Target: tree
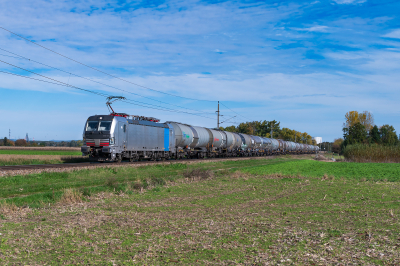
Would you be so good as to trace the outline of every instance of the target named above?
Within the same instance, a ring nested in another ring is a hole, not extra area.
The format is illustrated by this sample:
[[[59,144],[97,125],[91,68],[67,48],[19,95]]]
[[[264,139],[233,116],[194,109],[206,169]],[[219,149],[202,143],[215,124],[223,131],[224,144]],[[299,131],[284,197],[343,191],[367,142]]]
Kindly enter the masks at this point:
[[[27,144],[26,140],[24,139],[19,139],[15,141],[15,145],[18,146],[26,146]]]
[[[281,132],[280,133],[280,137],[282,140],[289,141],[294,141],[295,139],[295,131],[288,128],[282,128]]]
[[[35,142],[31,142],[30,146],[34,147],[38,147],[38,144]]]
[[[4,137],[3,141],[3,145],[6,146],[8,146],[8,141],[7,137]]]
[[[369,135],[369,139],[370,143],[374,143],[378,144],[381,143],[381,139],[380,132],[377,126],[376,125],[370,130]]]
[[[382,143],[386,145],[396,145],[398,142],[398,137],[395,130],[393,126],[385,125],[384,125],[380,128],[380,132]]]
[[[247,123],[240,123],[237,129],[239,133],[249,134],[250,135],[254,135],[255,129],[250,122],[245,122]]]
[[[279,138],[278,137],[281,131],[280,126],[280,122],[274,121],[276,120],[271,121],[265,121],[267,120],[261,121],[256,121],[240,123],[237,127],[231,126],[224,128],[220,128],[226,131],[240,133],[248,134],[253,135],[265,137],[270,137],[271,127],[272,125],[274,139],[275,138]]]
[[[15,146],[15,145],[14,141],[10,140],[7,140],[7,146]]]
[[[350,111],[346,113],[345,118],[346,118],[345,127],[349,128],[349,127],[353,126],[357,123],[359,123],[363,125],[366,129],[368,131],[370,131],[373,126],[374,122],[374,120],[373,116],[370,112],[366,111],[360,113],[357,111]]]
[[[339,153],[337,154],[341,153],[341,146],[344,140],[343,138],[337,138],[339,139],[335,139],[332,145],[332,151],[335,153]]]
[[[226,127],[225,129],[221,127],[221,131],[222,130],[230,132],[236,132],[236,127],[232,125],[233,126]]]
[[[342,147],[350,144],[361,143],[366,143],[367,139],[367,132],[365,126],[358,122],[348,128],[346,127],[343,128],[344,135],[344,139]]]
[[[368,132],[371,130],[374,124],[374,120],[373,116],[370,112],[366,111],[362,112],[364,113],[359,114],[360,119],[360,123],[365,127]]]

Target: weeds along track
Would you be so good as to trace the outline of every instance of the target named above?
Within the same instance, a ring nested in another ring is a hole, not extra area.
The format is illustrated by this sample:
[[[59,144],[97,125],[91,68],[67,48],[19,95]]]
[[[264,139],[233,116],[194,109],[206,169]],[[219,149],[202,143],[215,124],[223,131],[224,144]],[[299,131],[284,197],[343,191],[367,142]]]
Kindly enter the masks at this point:
[[[114,167],[137,167],[149,165],[162,164],[178,163],[191,164],[211,162],[224,161],[241,161],[261,159],[272,159],[280,156],[262,156],[260,157],[252,157],[224,158],[214,158],[198,160],[190,159],[175,160],[163,161],[143,161],[133,162],[111,163],[76,163],[54,164],[19,165],[5,166],[0,166],[0,177],[7,176],[23,175],[32,174],[43,172],[57,172],[72,171],[76,170],[101,168]],[[292,158],[304,158],[304,155],[291,155]],[[306,156],[311,158],[310,155]]]

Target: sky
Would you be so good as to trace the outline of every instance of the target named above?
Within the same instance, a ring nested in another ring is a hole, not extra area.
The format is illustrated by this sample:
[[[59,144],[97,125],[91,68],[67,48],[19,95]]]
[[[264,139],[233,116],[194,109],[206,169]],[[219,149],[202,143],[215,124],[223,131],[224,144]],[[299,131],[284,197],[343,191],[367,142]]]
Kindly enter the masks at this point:
[[[328,141],[341,137],[346,111],[368,111],[373,114],[377,125],[390,124],[400,133],[400,85],[400,2],[379,0],[283,1],[113,1],[91,0],[83,1],[1,0],[0,8],[0,138],[8,136],[11,128],[11,138],[24,138],[27,133],[36,140],[63,140],[80,139],[88,115],[108,114],[105,96],[125,96],[127,101],[113,103],[114,111],[159,118],[162,122],[173,121],[213,128],[217,126],[217,101],[220,101],[221,121],[224,127],[247,121],[278,120],[283,127],[297,130]]]

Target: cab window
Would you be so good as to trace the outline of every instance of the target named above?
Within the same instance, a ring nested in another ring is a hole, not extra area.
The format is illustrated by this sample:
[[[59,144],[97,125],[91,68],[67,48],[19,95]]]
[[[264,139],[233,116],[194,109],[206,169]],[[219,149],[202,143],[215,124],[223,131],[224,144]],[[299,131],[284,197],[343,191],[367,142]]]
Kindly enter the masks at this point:
[[[102,131],[110,131],[112,121],[101,121],[99,127],[99,129],[97,130]]]
[[[89,121],[87,122],[86,131],[97,131],[98,127],[98,121]]]

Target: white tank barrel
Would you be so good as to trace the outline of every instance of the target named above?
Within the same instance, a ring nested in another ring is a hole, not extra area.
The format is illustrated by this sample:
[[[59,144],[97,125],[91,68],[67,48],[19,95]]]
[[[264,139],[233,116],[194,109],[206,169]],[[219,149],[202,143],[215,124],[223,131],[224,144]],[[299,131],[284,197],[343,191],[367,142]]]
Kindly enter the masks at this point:
[[[185,125],[173,122],[166,122],[169,124],[174,128],[175,134],[175,139],[176,143],[174,144],[178,147],[183,147],[184,149],[187,145],[189,147],[192,143],[194,139],[193,131],[189,128],[191,127]]]

